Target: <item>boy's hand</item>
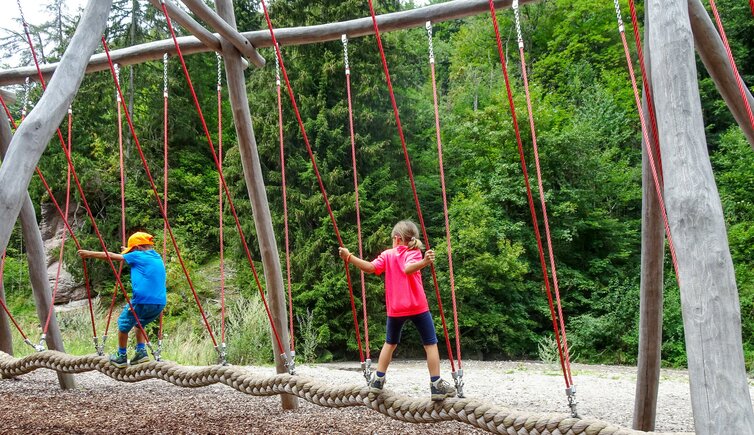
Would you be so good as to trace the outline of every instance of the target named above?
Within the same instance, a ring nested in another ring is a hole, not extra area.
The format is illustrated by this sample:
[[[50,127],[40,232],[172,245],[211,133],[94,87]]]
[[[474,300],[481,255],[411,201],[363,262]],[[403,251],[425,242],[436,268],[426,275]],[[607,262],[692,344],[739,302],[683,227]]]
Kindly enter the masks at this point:
[[[339,247],[339,257],[345,261],[351,254],[350,252],[347,248],[343,247]]]
[[[435,255],[434,251],[430,249],[426,251],[424,259],[427,264],[433,264],[435,260]]]

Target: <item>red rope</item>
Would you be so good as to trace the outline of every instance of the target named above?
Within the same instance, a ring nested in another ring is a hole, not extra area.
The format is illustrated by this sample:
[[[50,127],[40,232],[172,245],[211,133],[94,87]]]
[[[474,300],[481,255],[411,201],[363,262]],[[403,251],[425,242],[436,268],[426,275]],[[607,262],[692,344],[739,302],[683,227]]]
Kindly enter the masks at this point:
[[[621,29],[620,33],[633,90],[641,127],[642,135],[644,141],[656,193],[662,216],[672,262],[679,288],[681,287],[680,277],[678,267],[675,248],[670,229],[664,201],[662,193],[663,189],[658,169],[656,165],[650,143],[647,125],[642,108],[641,99],[638,88],[635,74],[627,41],[625,36],[625,32]]]
[[[650,120],[650,125],[652,132],[652,137],[654,141],[654,147],[657,158],[657,162],[659,171],[659,177],[662,181],[663,175],[661,153],[659,135],[657,126],[656,117],[650,82],[646,68],[639,29],[638,18],[634,0],[629,0],[629,5],[632,22],[632,26],[642,78],[642,82]]]
[[[369,7],[371,15],[382,63],[383,69],[385,75],[395,119],[407,169],[422,234],[426,249],[430,249],[430,245],[414,179],[409,156],[394,92],[387,62],[376,18],[376,14],[373,5],[372,0],[369,0]],[[449,359],[452,371],[455,372],[455,363],[449,337],[448,330],[441,298],[437,277],[434,264],[430,265],[440,315]]]
[[[749,3],[752,14],[754,17],[754,0],[749,0]]]
[[[489,0],[492,21],[495,33],[498,52],[501,63],[512,120],[517,143],[521,167],[523,173],[532,222],[538,249],[541,267],[553,325],[555,336],[558,341],[558,349],[561,366],[563,372],[566,388],[570,388],[572,384],[566,364],[566,356],[563,348],[560,344],[560,339],[561,335],[554,306],[542,240],[540,232],[527,168],[519,126],[516,114],[508,72],[502,45],[502,42],[498,25],[493,1]]]
[[[729,63],[735,75],[736,83],[745,106],[748,118],[752,128],[754,129],[754,117],[751,106],[747,97],[746,92],[728,41],[716,4],[715,0],[709,0],[712,11],[713,12],[718,30],[725,48]],[[752,11],[754,14],[754,0],[750,0],[750,4],[752,5]]]
[[[180,263],[201,315],[204,321],[205,326],[215,347],[217,347],[217,343],[194,286],[179,250],[177,243],[168,220],[166,212],[158,192],[153,178],[133,125],[129,112],[126,110],[124,111],[128,125],[151,187],[154,196],[156,200],[163,219],[167,226],[168,232]],[[121,104],[125,104],[122,95],[122,91],[118,82],[107,44],[103,35],[102,42],[107,57],[110,69],[117,91],[121,98]]]
[[[349,119],[349,126],[353,174],[353,178],[355,197],[355,207],[357,226],[357,230],[359,258],[363,258],[363,245],[360,213],[359,190],[356,157],[355,132],[353,118],[350,66],[347,63],[345,73],[346,77],[347,99]],[[362,309],[366,354],[366,359],[371,359],[370,353],[369,336],[366,296],[366,289],[365,276],[364,272],[360,270],[360,278],[362,297]]]
[[[286,268],[287,286],[289,313],[290,343],[290,349],[295,351],[295,339],[293,315],[292,286],[289,235],[288,208],[287,205],[287,187],[286,183],[284,139],[283,132],[282,97],[280,80],[278,76],[276,82],[277,94],[278,116],[279,141],[281,170],[283,208],[284,214],[284,230],[285,248]]]
[[[223,198],[223,194],[221,180],[218,178],[219,227],[220,259],[220,282],[221,304],[221,342],[225,343],[226,326],[225,319],[225,268],[224,251]],[[222,87],[218,82],[217,91],[218,134],[218,159],[222,169],[223,153],[222,120]]]
[[[330,218],[333,225],[335,234],[339,244],[342,248],[343,244],[342,239],[320,174],[313,153],[296,101],[287,73],[282,56],[274,31],[267,8],[265,0],[263,0],[261,2],[268,27],[276,54],[286,85],[295,115],[315,173]],[[351,280],[348,263],[344,260],[344,264],[354,325],[361,363],[364,362],[363,351],[358,323]]]
[[[225,181],[220,163],[210,134],[187,68],[185,61],[168,13],[165,5],[163,2],[162,9],[184,72],[190,90],[206,137],[209,145],[212,157],[219,174],[221,183],[233,215],[243,248],[255,280],[269,320],[270,324],[281,354],[285,352],[274,322],[259,279],[258,274],[254,265],[248,245],[229,190]]]
[[[51,297],[51,301],[46,321],[43,330],[43,335],[47,334],[51,320],[54,307],[54,302],[59,286],[60,273],[61,273],[64,257],[66,238],[66,233],[64,230],[61,236],[61,242],[59,250],[59,254],[57,270]],[[70,203],[71,173],[70,167],[67,168],[65,207],[65,215],[68,216]],[[72,149],[72,112],[69,107],[68,116],[68,133],[67,152],[70,153]]]

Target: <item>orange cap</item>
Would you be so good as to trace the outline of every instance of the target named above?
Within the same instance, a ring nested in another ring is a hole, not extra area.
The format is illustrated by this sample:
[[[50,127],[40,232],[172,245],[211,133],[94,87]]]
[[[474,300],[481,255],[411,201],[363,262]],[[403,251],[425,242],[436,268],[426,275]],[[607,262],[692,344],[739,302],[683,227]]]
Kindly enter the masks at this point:
[[[125,254],[130,252],[134,247],[142,245],[153,245],[154,236],[144,232],[136,232],[129,237],[128,241],[128,245],[126,249],[121,252],[121,254]]]

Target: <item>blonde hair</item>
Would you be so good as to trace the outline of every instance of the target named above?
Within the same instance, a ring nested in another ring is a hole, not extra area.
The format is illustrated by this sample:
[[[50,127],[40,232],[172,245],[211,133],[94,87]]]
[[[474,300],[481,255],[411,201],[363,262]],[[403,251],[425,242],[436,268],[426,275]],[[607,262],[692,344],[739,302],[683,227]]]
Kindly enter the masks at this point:
[[[391,234],[392,238],[398,236],[409,249],[418,249],[423,250],[424,246],[419,237],[419,231],[415,223],[410,220],[401,220],[394,227]]]

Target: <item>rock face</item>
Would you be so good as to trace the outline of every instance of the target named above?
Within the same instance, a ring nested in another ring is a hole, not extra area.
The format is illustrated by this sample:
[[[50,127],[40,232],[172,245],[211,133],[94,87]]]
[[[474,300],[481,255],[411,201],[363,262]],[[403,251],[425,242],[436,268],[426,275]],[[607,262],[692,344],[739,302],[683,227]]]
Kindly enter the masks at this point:
[[[52,203],[43,203],[41,207],[41,215],[40,228],[43,240],[46,258],[48,280],[50,284],[50,288],[54,290],[58,267],[58,256],[63,234],[66,230],[64,223]],[[62,304],[83,299],[86,299],[86,290],[83,282],[76,281],[72,275],[67,271],[65,263],[63,263],[60,272],[54,304]],[[75,232],[84,224],[85,212],[79,208],[77,203],[71,202],[69,209],[68,222]],[[66,234],[66,245],[73,242],[68,234]]]

